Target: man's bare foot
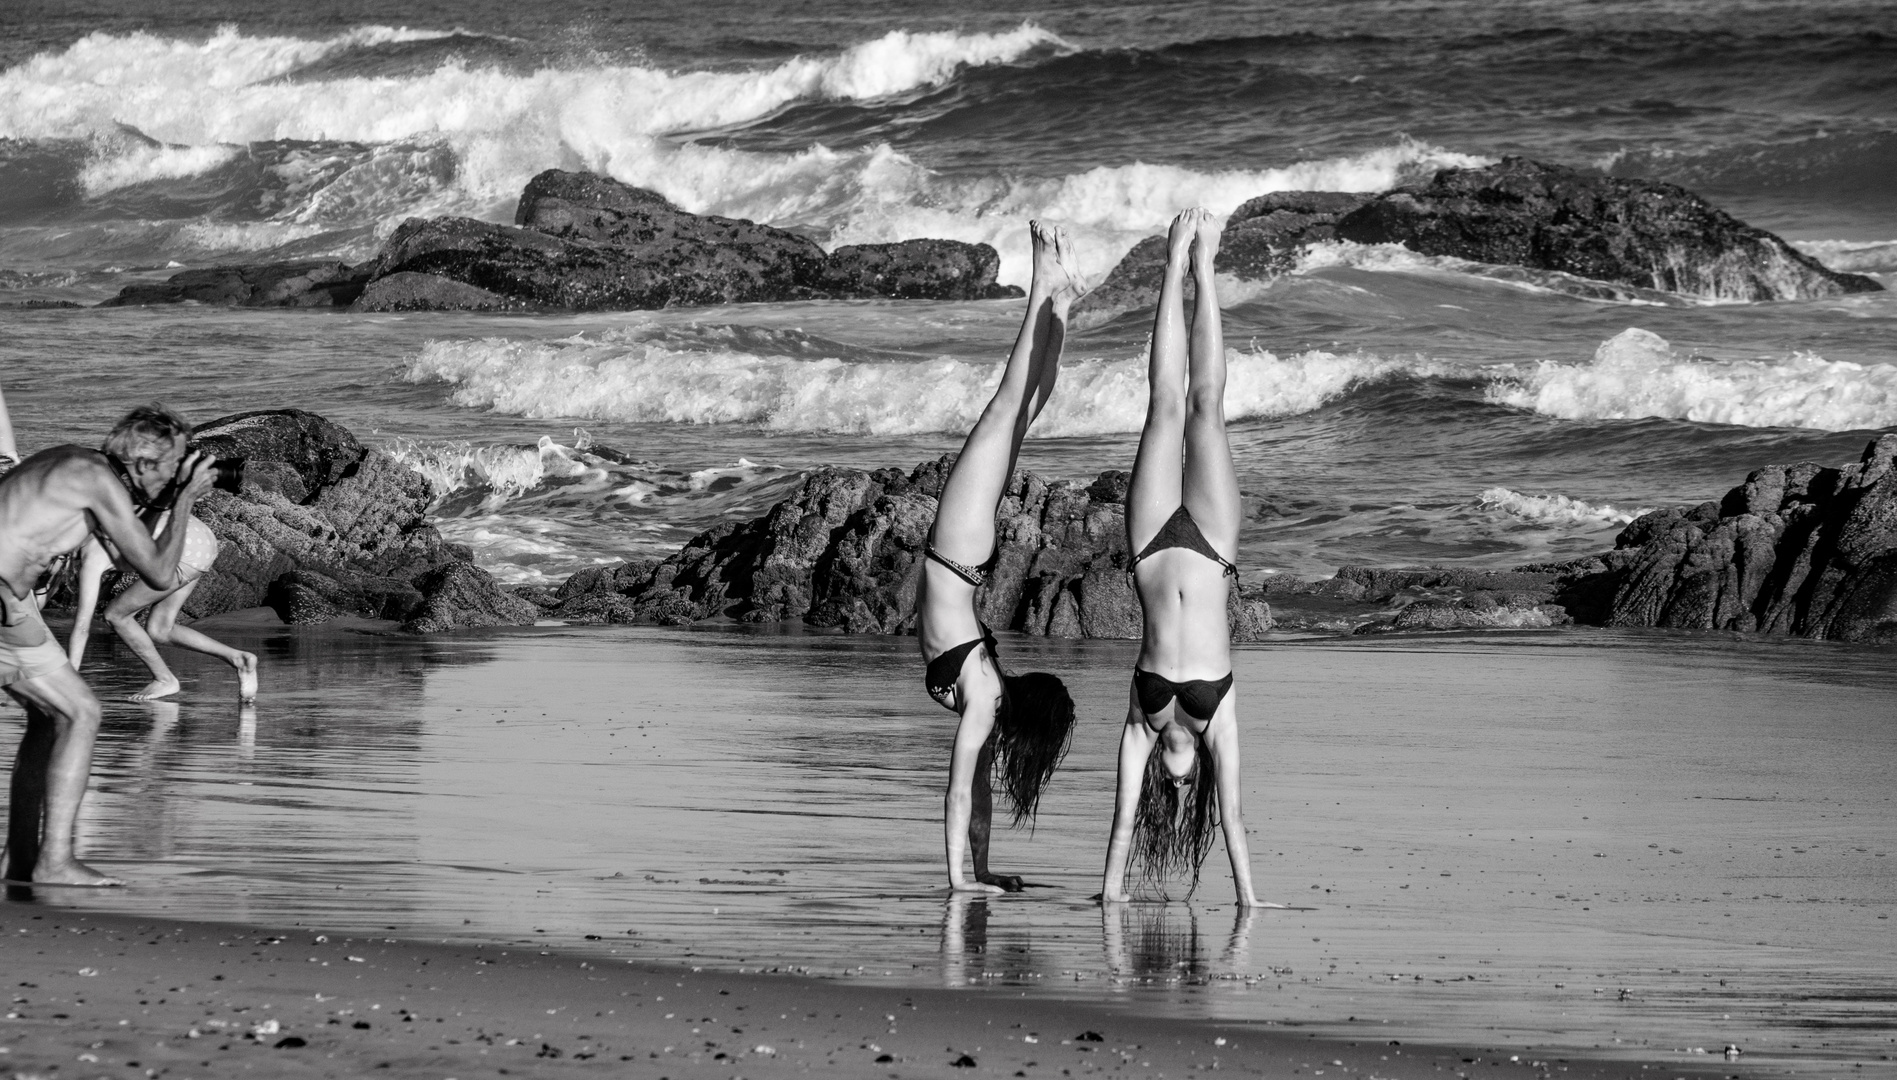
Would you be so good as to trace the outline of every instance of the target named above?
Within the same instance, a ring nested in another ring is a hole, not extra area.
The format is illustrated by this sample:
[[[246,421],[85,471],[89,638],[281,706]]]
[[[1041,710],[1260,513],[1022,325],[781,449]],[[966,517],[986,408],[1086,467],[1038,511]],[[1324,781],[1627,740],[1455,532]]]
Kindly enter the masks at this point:
[[[237,652],[238,659],[232,664],[239,676],[239,700],[247,702],[256,698],[258,690],[257,659],[255,655],[247,652]]]
[[[1005,892],[1019,892],[1024,890],[1025,884],[1022,878],[1016,875],[997,874],[990,872],[976,875],[978,881],[983,884],[996,886]]]
[[[101,873],[75,859],[68,859],[62,863],[50,864],[44,859],[34,869],[32,883],[36,885],[50,885],[96,887],[109,887],[124,886],[124,880]]]
[[[1047,295],[1062,311],[1087,291],[1080,276],[1070,237],[1062,226],[1030,220],[1034,289]]]
[[[180,684],[175,677],[156,678],[139,691],[128,698],[135,702],[149,701],[179,693]]]

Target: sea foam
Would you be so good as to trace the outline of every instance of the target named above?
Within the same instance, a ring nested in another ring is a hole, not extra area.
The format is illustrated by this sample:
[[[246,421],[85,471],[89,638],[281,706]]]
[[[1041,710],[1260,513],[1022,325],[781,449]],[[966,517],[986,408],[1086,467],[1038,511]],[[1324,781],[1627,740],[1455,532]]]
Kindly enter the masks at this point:
[[[1478,505],[1486,509],[1501,511],[1518,520],[1532,524],[1592,528],[1627,524],[1637,517],[1648,512],[1649,508],[1626,511],[1609,504],[1592,504],[1560,494],[1532,495],[1498,486],[1485,489],[1478,497]]]
[[[1225,214],[1250,197],[1282,189],[1378,191],[1448,166],[1481,164],[1489,160],[1406,139],[1358,153],[1254,169],[1208,170],[1137,162],[1054,176],[939,174],[886,143],[764,152],[678,138],[757,123],[798,102],[877,100],[943,85],[970,66],[1012,63],[1073,47],[1045,28],[1025,23],[1004,33],[892,32],[824,56],[802,56],[748,70],[665,70],[635,63],[600,63],[526,71],[467,64],[450,52],[402,74],[297,80],[293,73],[326,57],[386,42],[449,35],[373,26],[318,40],[245,35],[227,28],[205,40],[97,33],[0,73],[0,139],[77,143],[91,147],[80,185],[92,196],[209,173],[243,156],[262,164],[258,202],[273,205],[272,221],[386,233],[408,215],[454,214],[506,221],[526,180],[547,167],[592,170],[659,192],[689,211],[741,217],[802,230],[830,246],[934,237],[989,243],[1001,252],[1000,280],[1025,285],[1030,274],[1025,219],[1049,218],[1069,225],[1086,275],[1098,280],[1138,239],[1161,230],[1179,208],[1197,204]]]
[[[944,357],[923,361],[770,356],[737,349],[682,348],[639,328],[578,335],[557,341],[526,341],[496,338],[439,340],[427,343],[405,366],[408,381],[450,383],[453,404],[531,418],[663,423],[749,424],[776,431],[895,435],[969,430],[994,392],[997,364]],[[1311,412],[1362,385],[1398,377],[1440,373],[1431,362],[1313,351],[1280,357],[1269,352],[1228,350],[1227,416],[1233,420]],[[1060,389],[1031,431],[1036,437],[1079,436],[1139,431],[1147,399],[1147,360],[1141,357],[1071,359],[1062,366]]]
[[[1678,356],[1664,337],[1633,327],[1601,345],[1590,364],[1541,363],[1497,378],[1485,392],[1487,401],[1570,420],[1658,417],[1751,427],[1788,427],[1843,430],[1897,426],[1897,365],[1865,365],[1800,353],[1780,361],[1706,360]]]

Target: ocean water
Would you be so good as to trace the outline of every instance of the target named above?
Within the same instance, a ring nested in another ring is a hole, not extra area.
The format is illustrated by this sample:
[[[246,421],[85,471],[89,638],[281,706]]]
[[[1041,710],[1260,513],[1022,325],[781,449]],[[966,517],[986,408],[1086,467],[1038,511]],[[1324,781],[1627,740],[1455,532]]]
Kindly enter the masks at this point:
[[[549,582],[595,562],[664,554],[709,525],[762,512],[815,465],[910,466],[959,447],[1019,326],[1020,303],[812,303],[567,316],[371,315],[202,308],[70,309],[189,267],[295,258],[364,259],[407,216],[455,213],[508,222],[521,185],[545,167],[603,171],[695,210],[767,220],[831,245],[936,236],[995,244],[1005,281],[1025,283],[1028,218],[1064,222],[1094,276],[1189,204],[1224,213],[1269,190],[1378,190],[1510,154],[1685,185],[1830,264],[1897,286],[1897,9],[1878,2],[1239,0],[1215,5],[818,3],[518,5],[469,0],[380,4],[18,0],[0,7],[0,379],[24,448],[96,440],[127,406],[160,398],[196,419],[290,405],[326,414],[431,478],[439,526],[505,582]],[[1240,653],[1240,684],[1273,705],[1247,733],[1273,886],[1336,888],[1311,914],[1262,916],[1233,960],[1229,913],[1175,905],[1115,926],[1086,905],[1106,787],[1103,737],[1081,741],[1034,840],[1004,850],[1062,887],[957,912],[932,894],[945,718],[917,689],[913,642],[602,629],[430,643],[285,632],[267,638],[265,704],[247,727],[206,668],[176,710],[115,707],[87,841],[165,885],[104,901],[263,920],[348,921],[369,897],[403,930],[547,936],[587,949],[586,932],[655,939],[630,955],[762,965],[763,938],[733,937],[713,908],[814,928],[771,964],[888,971],[887,979],[1007,979],[1061,993],[1184,992],[1177,1006],[1266,1019],[1347,1017],[1364,994],[1393,1025],[1453,1033],[1496,1022],[1538,1044],[1723,1047],[1725,1015],[1794,1060],[1793,1026],[1823,1026],[1830,1054],[1873,1060],[1890,1045],[1889,682],[1888,650],[1560,631],[1394,645],[1334,641]],[[1279,280],[1223,289],[1245,574],[1326,575],[1347,564],[1502,567],[1599,551],[1641,510],[1714,498],[1765,463],[1850,460],[1897,421],[1897,296],[1760,304],[1712,303],[1380,248],[1329,245]],[[1028,439],[1023,467],[1075,481],[1130,464],[1142,416],[1146,314],[1073,334],[1055,400]],[[761,793],[746,807],[711,809],[615,791],[647,780],[611,740],[666,736],[678,776],[743,775]],[[1125,645],[1011,642],[1084,686],[1096,723],[1122,689]],[[549,841],[547,793],[583,775],[609,831]],[[663,694],[710,663],[731,677],[720,709],[680,709]],[[541,707],[521,675],[570,661],[583,702]],[[692,845],[647,847],[653,813],[675,815]],[[523,762],[504,799],[483,801],[496,758]],[[698,839],[728,831],[760,846],[725,858]]]

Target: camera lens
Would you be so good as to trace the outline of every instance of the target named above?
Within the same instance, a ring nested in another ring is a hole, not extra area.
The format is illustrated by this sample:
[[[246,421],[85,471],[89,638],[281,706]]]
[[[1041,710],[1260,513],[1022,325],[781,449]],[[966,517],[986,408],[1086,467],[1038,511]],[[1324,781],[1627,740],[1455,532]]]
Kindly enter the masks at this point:
[[[212,468],[214,475],[213,488],[235,494],[241,489],[246,459],[242,458],[220,458],[213,462]]]

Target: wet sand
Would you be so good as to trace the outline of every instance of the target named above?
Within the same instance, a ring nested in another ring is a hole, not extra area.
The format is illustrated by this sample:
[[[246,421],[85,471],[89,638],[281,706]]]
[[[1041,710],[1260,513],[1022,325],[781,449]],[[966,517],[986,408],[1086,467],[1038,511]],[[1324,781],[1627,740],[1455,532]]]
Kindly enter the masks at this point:
[[[133,886],[103,893],[49,890],[4,908],[10,928],[83,918],[152,920],[181,951],[158,967],[262,962],[310,947],[315,931],[399,951],[405,965],[490,970],[496,951],[576,993],[645,992],[592,981],[690,970],[758,1000],[930,1001],[989,1014],[908,1048],[905,1068],[949,1068],[941,1048],[977,1046],[984,1070],[1001,1044],[967,1032],[1045,1015],[1032,1030],[1057,1040],[1090,1029],[1147,1047],[1195,1037],[1126,1031],[1285,1033],[1342,1047],[1443,1045],[1443,1060],[1593,1061],[1613,1076],[1650,1066],[1723,1075],[1867,1075],[1897,1056],[1892,908],[1897,677],[1886,650],[1659,634],[1549,633],[1276,643],[1236,652],[1249,816],[1260,893],[1296,908],[1236,918],[1220,851],[1195,894],[1104,913],[1092,902],[1110,799],[1111,755],[1132,656],[1129,643],[1005,640],[1008,663],[1063,672],[1075,688],[1083,724],[1035,828],[999,836],[996,863],[1046,887],[978,903],[946,899],[940,887],[940,772],[953,719],[922,696],[913,641],[698,628],[561,628],[419,640],[351,626],[295,630],[235,618],[209,629],[263,657],[264,696],[254,714],[238,712],[228,668],[183,656],[179,702],[108,705],[80,849]],[[109,1000],[73,952],[19,978],[57,996]],[[524,1039],[512,992],[490,1002],[411,998],[409,1007],[452,1019],[454,1009]],[[115,699],[142,684],[140,668],[108,635],[94,684]],[[332,1037],[365,1038],[327,1023],[338,1003],[297,1020]],[[563,1029],[651,1052],[645,1034]],[[387,995],[467,993],[462,980],[431,991],[389,981]],[[316,1008],[314,983],[273,1008]],[[289,974],[275,961],[249,984],[266,990]],[[7,709],[0,752],[11,756],[19,712]],[[1398,1076],[1380,1052],[1351,1067]],[[821,1031],[798,1031],[809,1048],[836,1049]]]
[[[457,945],[70,912],[16,903],[0,907],[12,1001],[0,1030],[0,1066],[16,1078],[118,1076],[430,1077],[614,1075],[664,1078],[811,1075],[842,1077],[1182,1075],[1216,1071],[1250,1076],[1487,1077],[1608,1077],[1640,1075],[1651,1066],[1477,1047],[1400,1045],[1369,1024],[1358,1039],[1325,1038],[1287,1026],[1142,1015],[1101,1005],[1046,1000],[1004,989],[900,988],[784,976],[738,975],[477,944]],[[1665,1076],[1733,1076],[1723,1062],[1702,1067],[1663,1066]]]

